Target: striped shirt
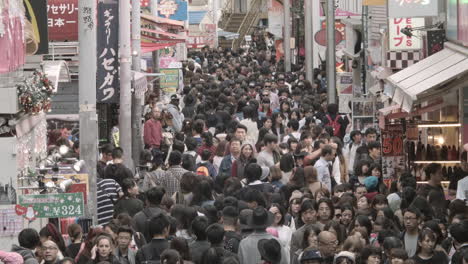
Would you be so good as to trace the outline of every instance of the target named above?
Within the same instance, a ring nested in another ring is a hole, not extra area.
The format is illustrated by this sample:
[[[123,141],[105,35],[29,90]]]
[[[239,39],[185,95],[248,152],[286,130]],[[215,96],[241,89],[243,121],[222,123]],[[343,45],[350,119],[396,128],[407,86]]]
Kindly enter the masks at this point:
[[[118,193],[122,191],[121,187],[115,180],[111,179],[97,179],[97,209],[98,225],[105,225],[110,222],[113,217],[114,211],[114,203],[119,199]]]

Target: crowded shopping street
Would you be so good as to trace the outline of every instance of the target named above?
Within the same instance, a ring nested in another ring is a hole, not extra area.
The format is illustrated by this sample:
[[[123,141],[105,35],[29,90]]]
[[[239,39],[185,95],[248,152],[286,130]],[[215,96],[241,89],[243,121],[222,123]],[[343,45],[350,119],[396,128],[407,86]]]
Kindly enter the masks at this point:
[[[0,262],[11,264],[379,264],[468,264],[468,63],[468,2],[457,0],[398,1],[392,0],[189,0],[1,0],[0,46],[3,56],[0,72],[0,183]]]

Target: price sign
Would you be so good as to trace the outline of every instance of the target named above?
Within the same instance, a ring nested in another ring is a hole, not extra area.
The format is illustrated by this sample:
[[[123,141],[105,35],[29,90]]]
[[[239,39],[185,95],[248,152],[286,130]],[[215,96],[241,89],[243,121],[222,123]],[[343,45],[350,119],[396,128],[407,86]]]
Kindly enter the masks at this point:
[[[27,209],[27,214],[35,214],[28,216],[30,218],[35,216],[37,218],[53,218],[76,217],[84,215],[84,204],[83,193],[59,193],[55,194],[26,195],[19,195],[19,204]]]
[[[386,126],[386,130],[382,131],[382,150],[383,156],[400,156],[404,155],[403,152],[403,129],[401,125],[388,125],[390,126]]]

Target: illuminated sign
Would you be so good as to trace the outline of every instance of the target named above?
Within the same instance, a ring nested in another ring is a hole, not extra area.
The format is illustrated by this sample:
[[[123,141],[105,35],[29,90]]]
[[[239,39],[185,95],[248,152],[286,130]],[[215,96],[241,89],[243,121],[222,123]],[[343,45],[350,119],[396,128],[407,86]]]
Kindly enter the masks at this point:
[[[388,13],[390,18],[399,17],[399,18],[418,17],[423,17],[438,16],[438,6],[439,4],[437,0],[388,0]]]

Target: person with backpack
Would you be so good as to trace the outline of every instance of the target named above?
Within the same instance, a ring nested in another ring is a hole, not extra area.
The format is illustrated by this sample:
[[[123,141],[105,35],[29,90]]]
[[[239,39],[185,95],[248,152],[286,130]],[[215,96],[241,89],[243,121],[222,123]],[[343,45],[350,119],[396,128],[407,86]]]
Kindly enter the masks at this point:
[[[162,213],[160,213],[151,217],[151,218],[148,222],[148,230],[151,237],[151,242],[142,247],[136,254],[136,264],[160,264],[160,257],[163,251],[169,248],[169,243],[167,239],[169,234],[170,226],[170,222],[168,216]]]
[[[39,263],[35,256],[34,252],[38,246],[39,247],[41,243],[39,233],[34,229],[30,228],[26,228],[19,233],[18,238],[19,245],[13,245],[11,251],[17,253],[21,255],[25,264],[39,264]]]
[[[154,187],[145,192],[146,202],[146,208],[136,214],[133,218],[135,231],[142,233],[145,237],[146,241],[150,241],[152,237],[147,228],[147,223],[150,218],[155,215],[163,213],[163,211],[160,207],[161,202],[166,192],[165,192],[164,188],[160,187]]]
[[[327,108],[327,112],[322,120],[323,126],[326,127],[328,126],[333,128],[333,135],[330,136],[336,136],[343,140],[343,138],[346,132],[346,127],[348,126],[349,122],[348,118],[343,118],[338,112],[338,105],[336,104],[328,104]]]
[[[201,158],[201,162],[197,164],[196,174],[199,176],[203,176],[210,177],[214,180],[217,176],[217,172],[214,166],[210,161],[211,155],[212,157],[212,152],[208,149],[203,150],[203,151],[200,156]]]

